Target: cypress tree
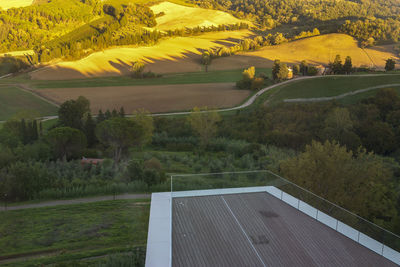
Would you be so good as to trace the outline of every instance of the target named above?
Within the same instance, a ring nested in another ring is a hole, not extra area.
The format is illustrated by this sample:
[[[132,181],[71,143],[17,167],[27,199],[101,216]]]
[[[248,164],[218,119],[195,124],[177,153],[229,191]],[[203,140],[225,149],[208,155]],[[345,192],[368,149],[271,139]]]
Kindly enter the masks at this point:
[[[97,123],[99,123],[105,120],[106,119],[104,114],[101,109],[100,109],[97,116]]]
[[[39,136],[38,134],[37,121],[35,120],[33,120],[32,125],[32,141],[34,141],[38,140]]]
[[[92,147],[96,142],[97,141],[95,133],[96,124],[92,117],[91,113],[89,113],[85,122],[84,128],[84,132],[86,136],[87,140],[88,147]]]
[[[125,117],[125,113],[123,105],[120,109],[119,116],[123,118]]]

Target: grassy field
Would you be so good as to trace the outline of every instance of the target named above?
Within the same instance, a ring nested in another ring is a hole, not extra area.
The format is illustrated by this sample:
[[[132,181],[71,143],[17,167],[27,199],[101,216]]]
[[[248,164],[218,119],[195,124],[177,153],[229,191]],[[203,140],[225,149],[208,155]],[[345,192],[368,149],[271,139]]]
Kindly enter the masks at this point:
[[[223,24],[236,24],[242,22],[250,23],[243,20],[240,20],[234,17],[230,14],[225,12],[209,9],[205,9],[193,7],[188,7],[168,2],[162,2],[162,3],[155,5],[151,7],[152,11],[156,14],[163,12],[166,14],[157,18],[157,25],[155,28],[159,30],[164,30],[186,28],[193,28],[199,26],[217,26]]]
[[[122,105],[125,111],[130,115],[135,110],[144,109],[152,113],[188,110],[198,107],[206,106],[214,108],[219,108],[230,107],[238,105],[250,95],[250,91],[246,90],[237,90],[234,83],[205,83],[201,84],[160,85],[144,86],[130,86],[108,87],[92,87],[74,88],[42,89],[37,91],[41,95],[55,102],[60,104],[69,99],[75,99],[82,95],[90,100],[92,112],[96,115],[99,110],[114,109],[119,110]]]
[[[255,52],[248,52],[225,58],[220,58],[214,61],[211,66],[216,69],[222,68],[226,64],[233,66],[243,65],[243,63],[254,62],[253,65],[266,67],[271,66],[275,59],[279,59],[283,62],[292,63],[298,63],[304,60],[312,64],[322,64],[326,65],[330,62],[332,62],[337,54],[341,55],[343,62],[346,56],[352,56],[353,66],[359,66],[364,65],[369,67],[374,65],[382,69],[385,65],[385,61],[389,58],[398,58],[393,49],[393,45],[373,47],[372,48],[362,49],[358,46],[357,41],[349,35],[341,34],[327,34],[286,43],[276,46],[265,47]],[[268,61],[270,65],[265,65],[264,61]]]
[[[46,255],[37,259],[9,262],[9,266],[29,266],[42,263],[48,264],[62,261],[89,257],[95,255],[97,256],[119,251],[125,251],[131,247],[146,245],[149,209],[149,200],[114,200],[94,203],[12,211],[0,212],[0,233],[2,237],[0,241],[0,264],[4,264],[1,260],[8,258],[26,255]]]
[[[207,49],[231,45],[240,39],[252,34],[246,30],[240,31],[214,32],[192,37],[178,37],[166,39],[153,46],[145,47],[123,47],[108,49],[101,52],[94,53],[87,57],[77,61],[69,62],[63,62],[48,66],[31,73],[32,79],[45,80],[63,80],[93,77],[116,76],[129,74],[129,70],[133,63],[139,60],[143,61],[146,65],[146,70],[158,73],[167,73],[192,72],[201,71],[203,67],[200,63],[202,50]],[[231,67],[227,66],[227,69],[236,69]]]
[[[17,81],[23,83],[29,83],[32,87],[37,89],[56,88],[68,88],[93,87],[129,86],[156,85],[181,84],[213,83],[218,83],[237,82],[241,77],[242,69],[238,69],[234,70],[214,71],[204,72],[206,71],[185,73],[166,74],[159,78],[149,79],[133,79],[129,76],[103,77],[83,79],[79,79],[56,81],[40,81],[23,79]],[[256,74],[263,73],[271,76],[271,68],[256,68]]]
[[[280,86],[274,89],[270,94],[268,99],[263,99],[268,101],[269,104],[275,104],[281,102],[285,99],[304,98],[330,97],[361,89],[365,89],[371,87],[380,85],[400,83],[400,75],[391,75],[389,76],[379,76],[351,77],[353,76],[345,77],[322,77],[315,79],[298,81],[296,82]],[[368,94],[373,94],[373,90],[372,92],[365,93],[368,97]],[[354,97],[360,97],[359,95]]]
[[[16,87],[10,86],[0,86],[0,120],[5,120],[10,118],[17,113],[21,111],[33,111],[41,116],[50,115],[55,115],[57,112],[57,107],[46,102],[35,96]]]
[[[0,0],[0,8],[6,10],[10,8],[15,8],[27,6],[31,5],[33,2],[33,0]]]

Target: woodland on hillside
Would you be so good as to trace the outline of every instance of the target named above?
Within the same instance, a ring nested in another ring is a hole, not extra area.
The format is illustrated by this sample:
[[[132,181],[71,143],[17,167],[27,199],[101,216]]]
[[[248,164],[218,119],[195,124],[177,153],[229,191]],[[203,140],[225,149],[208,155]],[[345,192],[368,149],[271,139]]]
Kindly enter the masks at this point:
[[[273,0],[193,0],[193,2],[204,8],[214,8],[230,12],[238,17],[254,20],[268,30],[281,26],[290,25],[294,28],[308,27],[309,30],[316,26],[323,32],[335,32],[339,31],[350,34],[361,41],[365,41],[372,37],[378,42],[383,41],[397,42],[399,34],[400,12],[400,2],[396,0],[387,1],[377,0],[353,1],[301,1],[291,0],[285,1]]]
[[[125,5],[123,1],[73,0],[55,0],[48,3],[0,11],[0,52],[34,49],[36,54],[28,59],[32,63],[45,62],[55,58],[76,59],[107,47],[131,44],[144,45],[152,45],[162,37],[159,32],[146,30],[142,27],[152,27],[156,25],[155,18],[163,14],[154,14],[147,5],[131,3]],[[355,37],[364,45],[371,45],[382,42],[398,42],[400,17],[400,4],[398,0],[386,1],[297,1],[291,0],[282,2],[277,0],[191,0],[202,7],[218,9],[230,12],[235,16],[256,22],[264,31],[262,35],[273,34],[280,31],[285,39],[299,34],[303,31],[312,31],[317,24],[319,29],[322,33],[333,32],[340,32],[347,33]],[[182,36],[182,32],[177,32],[171,28],[167,36],[178,35]],[[190,35],[195,33],[191,30],[183,34]],[[212,31],[217,29],[208,29]]]

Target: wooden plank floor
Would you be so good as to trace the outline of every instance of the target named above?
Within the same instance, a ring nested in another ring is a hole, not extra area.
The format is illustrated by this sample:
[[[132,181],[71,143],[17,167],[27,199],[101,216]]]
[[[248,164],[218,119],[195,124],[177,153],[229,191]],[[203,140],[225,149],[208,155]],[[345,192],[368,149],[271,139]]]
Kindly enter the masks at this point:
[[[250,193],[248,194],[240,194],[216,196],[174,198],[173,203],[173,227],[172,262],[174,267],[181,266],[311,266],[396,266],[395,264],[381,256],[306,215],[267,193]]]

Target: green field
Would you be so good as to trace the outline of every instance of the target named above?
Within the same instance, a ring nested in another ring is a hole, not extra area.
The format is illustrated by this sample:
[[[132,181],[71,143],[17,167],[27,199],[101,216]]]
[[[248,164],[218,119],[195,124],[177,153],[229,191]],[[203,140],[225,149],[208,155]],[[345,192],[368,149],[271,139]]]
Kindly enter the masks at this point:
[[[215,83],[235,82],[241,79],[242,68],[237,70],[216,71],[204,72],[180,73],[164,75],[160,78],[144,79],[134,79],[127,76],[109,77],[99,78],[81,79],[58,81],[32,81],[24,80],[27,82],[33,87],[38,89],[53,88],[69,88],[92,87],[126,86],[143,85],[156,85],[179,84]],[[257,69],[257,73],[263,72],[270,76],[272,71],[270,68],[260,69]]]
[[[41,116],[54,115],[57,113],[57,107],[54,106],[35,96],[16,87],[12,86],[4,86],[0,88],[0,120],[6,120],[10,118],[20,111],[33,111]]]
[[[15,259],[9,266],[29,266],[41,263],[47,264],[85,258],[123,251],[129,251],[129,248],[146,245],[149,209],[149,200],[116,200],[93,203],[43,208],[29,209],[14,211],[0,212],[0,266],[3,264],[1,260],[8,258],[38,255],[44,255],[37,259],[26,261]]]
[[[268,100],[268,103],[272,104],[281,103],[284,99],[307,98],[312,98],[336,96],[349,92],[376,86],[388,84],[400,84],[400,75],[389,75],[385,76],[366,76],[330,77],[322,77],[314,79],[299,81],[277,87],[270,92],[268,98],[264,98],[264,100]],[[353,97],[361,99],[362,96],[367,97],[374,94],[374,91],[369,92],[354,96]]]

